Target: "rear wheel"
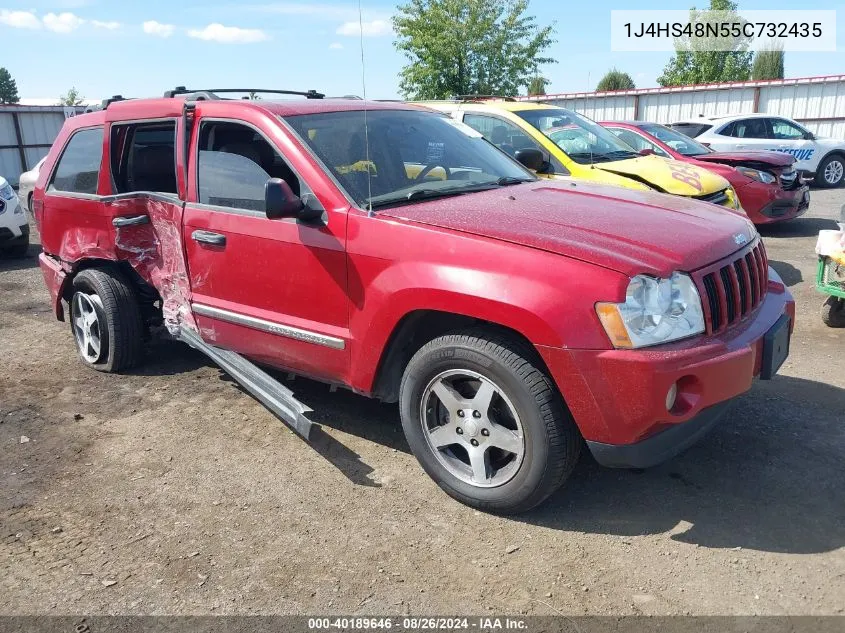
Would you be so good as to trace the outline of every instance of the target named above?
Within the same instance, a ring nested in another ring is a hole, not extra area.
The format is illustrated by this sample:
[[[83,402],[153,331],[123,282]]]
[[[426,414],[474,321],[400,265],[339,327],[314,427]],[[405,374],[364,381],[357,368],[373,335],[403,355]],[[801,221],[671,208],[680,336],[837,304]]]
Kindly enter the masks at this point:
[[[445,492],[463,503],[483,510],[507,514],[527,511],[542,502],[562,484],[576,464],[581,448],[580,435],[554,385],[532,353],[518,342],[484,331],[474,330],[443,336],[432,341],[417,352],[406,367],[400,390],[400,403],[403,428],[411,449],[424,469]]]
[[[845,327],[845,300],[833,296],[829,296],[822,306],[821,312],[822,320],[827,327],[840,328]]]
[[[118,372],[135,366],[140,360],[142,352],[142,320],[136,296],[132,288],[117,270],[88,269],[79,273],[73,280],[73,292],[70,302],[70,324],[79,355],[83,363],[96,370],[106,372]]]
[[[816,176],[816,184],[821,187],[832,188],[840,186],[843,182],[843,177],[845,177],[845,158],[838,154],[834,154],[825,158],[819,166]]]

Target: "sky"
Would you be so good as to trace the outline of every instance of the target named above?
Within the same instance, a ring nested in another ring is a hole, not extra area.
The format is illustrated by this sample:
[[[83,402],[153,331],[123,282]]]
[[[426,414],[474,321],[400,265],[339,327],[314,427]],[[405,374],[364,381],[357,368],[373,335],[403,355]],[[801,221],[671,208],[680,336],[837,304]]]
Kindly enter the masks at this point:
[[[98,100],[115,94],[132,97],[154,96],[180,84],[192,88],[247,87],[322,91],[331,96],[364,93],[364,81],[368,98],[398,99],[398,74],[406,60],[394,48],[390,19],[397,4],[388,0],[362,0],[364,70],[363,74],[357,0],[293,1],[265,0],[0,0],[0,63],[15,77],[21,98],[57,98],[74,85],[85,98]],[[530,10],[541,24],[555,23],[556,42],[548,53],[559,62],[541,69],[550,82],[547,93],[592,91],[602,75],[612,66],[629,73],[638,87],[653,87],[670,53],[613,53],[610,49],[610,10],[615,9],[688,9],[696,0],[622,1],[531,0]],[[813,0],[803,8],[837,10],[837,52],[786,52],[786,77],[845,74],[845,2],[841,0]],[[796,9],[794,0],[739,0],[740,9]]]

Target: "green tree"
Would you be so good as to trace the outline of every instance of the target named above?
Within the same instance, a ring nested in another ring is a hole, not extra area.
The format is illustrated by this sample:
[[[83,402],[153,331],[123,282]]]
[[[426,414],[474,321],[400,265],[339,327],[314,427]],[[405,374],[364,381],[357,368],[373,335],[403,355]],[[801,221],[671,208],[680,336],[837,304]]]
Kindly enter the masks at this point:
[[[526,14],[530,0],[412,0],[399,7],[392,23],[397,36],[394,45],[409,61],[400,73],[400,90],[407,99],[438,99],[467,94],[488,94],[513,95],[529,84],[539,65],[556,62],[543,54],[553,42],[553,25],[539,27],[532,16]]]
[[[657,80],[661,86],[674,86],[713,82],[742,81],[749,79],[753,55],[749,49],[749,39],[744,37],[714,37],[691,38],[686,36],[675,40],[675,54],[665,66],[662,74]],[[736,13],[738,5],[730,0],[710,0],[710,8],[701,12],[693,7],[690,11],[690,24],[716,24],[720,22],[746,22]],[[719,50],[713,50],[714,44],[718,44]]]
[[[635,84],[630,75],[624,72],[620,71],[614,67],[605,74],[598,84],[596,90],[601,91],[627,90],[636,88]]]
[[[0,103],[5,104],[15,104],[19,102],[19,98],[16,83],[9,72],[5,67],[0,67]]]
[[[546,95],[546,88],[551,82],[547,79],[539,75],[536,75],[529,81],[527,91],[528,96]]]
[[[84,98],[75,87],[71,87],[65,94],[59,97],[59,104],[65,106],[75,106],[80,105],[84,102]]]
[[[773,46],[762,49],[755,54],[751,74],[753,80],[784,79],[784,51],[782,46],[773,45]]]

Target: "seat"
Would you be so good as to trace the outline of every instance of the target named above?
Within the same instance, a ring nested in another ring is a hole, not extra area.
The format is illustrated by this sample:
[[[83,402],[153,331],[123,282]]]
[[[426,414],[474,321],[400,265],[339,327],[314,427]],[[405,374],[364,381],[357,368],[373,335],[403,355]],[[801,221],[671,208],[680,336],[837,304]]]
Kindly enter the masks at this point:
[[[145,191],[169,193],[177,193],[174,147],[169,145],[157,145],[140,148],[134,154],[128,180],[129,191]]]

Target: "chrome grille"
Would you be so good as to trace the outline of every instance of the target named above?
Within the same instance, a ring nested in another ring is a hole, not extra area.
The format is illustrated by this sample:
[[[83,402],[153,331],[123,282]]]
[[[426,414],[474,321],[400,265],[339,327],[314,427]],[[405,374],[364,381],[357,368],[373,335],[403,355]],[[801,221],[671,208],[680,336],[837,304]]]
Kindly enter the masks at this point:
[[[704,268],[696,274],[696,281],[702,300],[706,323],[706,329],[709,334],[718,333],[741,321],[751,314],[765,298],[768,281],[768,264],[763,244],[759,239],[757,243],[721,261]]]
[[[790,190],[795,189],[799,184],[798,173],[794,168],[790,171],[786,172],[782,172],[780,175],[780,182],[782,189],[786,190]]]

